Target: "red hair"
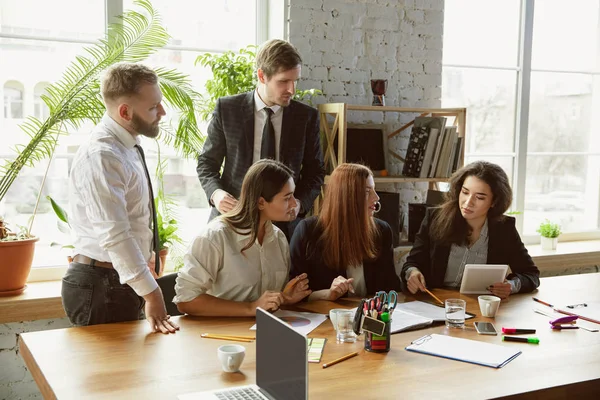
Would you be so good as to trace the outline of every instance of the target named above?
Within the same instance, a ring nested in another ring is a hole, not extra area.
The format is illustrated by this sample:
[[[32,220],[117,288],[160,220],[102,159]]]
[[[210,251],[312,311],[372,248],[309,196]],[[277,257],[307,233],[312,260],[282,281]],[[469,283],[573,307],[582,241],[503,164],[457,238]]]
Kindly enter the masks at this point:
[[[338,166],[333,172],[325,188],[325,194],[322,210],[318,217],[318,225],[322,231],[318,244],[324,249],[323,254],[324,262],[329,268],[341,270],[362,264],[365,259],[375,259],[377,255],[376,243],[379,233],[372,216],[367,212],[366,179],[374,174],[365,165],[345,163]]]

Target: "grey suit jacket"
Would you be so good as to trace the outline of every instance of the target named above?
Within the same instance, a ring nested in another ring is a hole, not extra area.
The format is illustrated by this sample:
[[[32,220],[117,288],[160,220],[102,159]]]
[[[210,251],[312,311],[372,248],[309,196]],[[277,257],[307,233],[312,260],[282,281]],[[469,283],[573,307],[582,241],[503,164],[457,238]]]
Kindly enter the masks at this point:
[[[248,169],[252,165],[254,141],[254,91],[242,94],[225,97],[218,99],[208,130],[202,153],[198,157],[197,174],[209,200],[216,189],[223,189],[238,199],[243,179]],[[299,102],[292,100],[291,104],[283,109],[283,116],[280,146],[280,161],[293,169],[296,186],[295,197],[301,202],[303,211],[310,210],[315,199],[319,193],[324,180],[324,165],[320,142],[318,113],[316,109]],[[211,211],[211,219],[220,214],[214,207]]]

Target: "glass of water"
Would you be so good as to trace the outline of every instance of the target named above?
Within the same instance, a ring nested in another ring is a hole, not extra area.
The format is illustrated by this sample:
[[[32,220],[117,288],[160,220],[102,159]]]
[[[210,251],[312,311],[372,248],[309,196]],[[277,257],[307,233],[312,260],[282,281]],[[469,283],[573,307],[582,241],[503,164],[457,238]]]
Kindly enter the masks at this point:
[[[459,299],[448,299],[445,301],[446,323],[446,327],[457,328],[464,328],[465,319],[466,301]]]
[[[353,330],[353,323],[355,312],[351,310],[340,310],[336,312],[336,322],[335,326],[336,330],[336,336],[337,342],[344,343],[354,343],[357,339],[356,335]]]

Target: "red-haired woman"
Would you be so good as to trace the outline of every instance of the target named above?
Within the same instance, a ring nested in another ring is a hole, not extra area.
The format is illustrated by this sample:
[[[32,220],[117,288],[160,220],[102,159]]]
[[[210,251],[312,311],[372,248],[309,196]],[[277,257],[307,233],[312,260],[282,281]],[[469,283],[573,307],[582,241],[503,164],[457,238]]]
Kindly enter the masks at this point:
[[[326,188],[323,207],[319,216],[309,218],[301,221],[295,230],[290,245],[292,277],[304,273],[308,274],[309,286],[312,291],[308,300],[335,300],[348,293],[361,297],[383,290],[400,289],[400,281],[395,271],[393,255],[393,239],[391,227],[386,222],[372,217],[380,206],[374,184],[372,171],[363,165],[346,163],[338,166],[333,172]]]

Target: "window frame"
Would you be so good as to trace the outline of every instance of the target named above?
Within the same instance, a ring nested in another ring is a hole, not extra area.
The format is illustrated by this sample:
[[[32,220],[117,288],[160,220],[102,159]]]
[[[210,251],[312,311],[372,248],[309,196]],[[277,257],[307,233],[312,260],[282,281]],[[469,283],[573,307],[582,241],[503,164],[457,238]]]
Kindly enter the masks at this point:
[[[527,158],[531,156],[550,155],[560,155],[564,153],[559,151],[547,153],[533,152],[528,152],[528,136],[530,107],[531,77],[533,72],[572,73],[590,75],[596,79],[600,79],[600,60],[597,64],[598,70],[569,70],[532,68],[534,21],[534,10],[535,0],[520,0],[520,11],[518,55],[516,66],[467,65],[461,64],[442,63],[442,68],[501,70],[517,71],[516,110],[514,121],[515,130],[514,151],[494,153],[488,152],[472,152],[466,151],[465,158],[474,156],[479,157],[494,156],[511,157],[513,161],[513,172],[512,176],[513,188],[513,209],[518,210],[524,210],[525,200]],[[593,240],[600,238],[600,200],[598,206],[598,229],[565,233],[561,234],[561,241]],[[540,236],[536,234],[523,235],[524,218],[523,213],[516,214],[517,228],[520,233],[525,244],[539,244]],[[599,151],[592,152],[575,152],[579,155],[600,155]],[[600,10],[598,20],[598,35],[600,38]],[[600,57],[600,50],[597,56]]]

